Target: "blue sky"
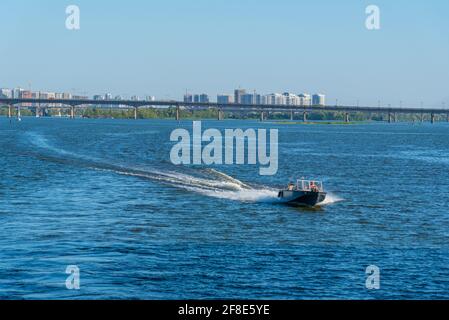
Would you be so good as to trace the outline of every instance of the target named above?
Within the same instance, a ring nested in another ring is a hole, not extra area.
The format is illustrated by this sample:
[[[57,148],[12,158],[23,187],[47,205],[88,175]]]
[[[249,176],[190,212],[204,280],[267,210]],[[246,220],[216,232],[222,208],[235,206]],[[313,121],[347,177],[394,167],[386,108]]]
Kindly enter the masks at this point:
[[[383,104],[398,105],[402,99],[404,105],[419,106],[421,99],[426,105],[440,106],[444,100],[449,106],[449,1],[363,0],[271,0],[130,0],[126,1],[86,0],[61,1],[51,0],[1,0],[0,5],[0,26],[1,30],[0,53],[0,87],[29,86],[34,90],[47,90],[85,92],[90,94],[110,92],[125,95],[154,95],[162,99],[181,98],[186,89],[192,92],[205,92],[213,95],[230,92],[238,86],[264,93],[291,91],[295,93],[306,92],[322,92],[328,94],[328,102],[349,104],[376,105],[380,98]],[[365,8],[371,4],[379,5],[381,12],[381,30],[371,32],[365,28]],[[72,4],[79,5],[81,12],[81,31],[70,31],[65,28],[65,8]]]

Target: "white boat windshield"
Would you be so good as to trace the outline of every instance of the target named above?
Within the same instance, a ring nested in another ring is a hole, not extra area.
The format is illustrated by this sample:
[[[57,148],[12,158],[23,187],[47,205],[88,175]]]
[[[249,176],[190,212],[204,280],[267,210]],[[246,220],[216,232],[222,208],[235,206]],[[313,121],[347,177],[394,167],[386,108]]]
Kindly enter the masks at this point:
[[[320,181],[302,180],[298,180],[297,183],[297,187],[296,185],[297,190],[302,191],[309,191],[324,192],[323,183]]]

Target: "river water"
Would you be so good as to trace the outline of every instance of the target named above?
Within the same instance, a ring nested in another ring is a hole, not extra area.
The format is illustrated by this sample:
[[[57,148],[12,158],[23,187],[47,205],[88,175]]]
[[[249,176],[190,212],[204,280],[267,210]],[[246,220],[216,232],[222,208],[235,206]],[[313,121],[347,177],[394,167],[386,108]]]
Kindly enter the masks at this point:
[[[192,121],[132,120],[84,120],[24,118],[22,122],[1,118],[0,124],[0,299],[202,299],[225,298],[258,299],[448,299],[449,293],[449,125],[445,123],[427,124],[291,125],[245,121],[203,121],[203,127],[220,129],[249,128],[279,129],[279,170],[276,176],[259,176],[259,166],[246,165],[200,166],[176,166],[170,163],[170,133],[177,128],[192,129]],[[316,209],[286,207],[278,203],[276,191],[291,179],[303,177],[322,179],[329,194],[325,204]],[[80,271],[80,290],[68,290],[65,283],[68,276],[65,272],[68,265],[77,265]],[[380,271],[380,290],[366,289],[366,267],[376,265]]]

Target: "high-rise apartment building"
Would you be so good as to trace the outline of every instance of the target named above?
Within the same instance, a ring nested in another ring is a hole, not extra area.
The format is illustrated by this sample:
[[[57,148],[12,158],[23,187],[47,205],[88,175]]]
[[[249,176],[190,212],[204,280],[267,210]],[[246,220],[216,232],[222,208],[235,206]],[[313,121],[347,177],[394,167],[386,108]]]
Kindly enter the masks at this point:
[[[199,102],[202,103],[209,103],[210,100],[208,95],[206,94],[201,94],[199,98]]]
[[[187,93],[184,95],[184,99],[183,101],[187,103],[191,103],[194,102],[193,97],[193,95],[189,93]]]
[[[13,97],[13,93],[11,89],[2,88],[1,90],[0,88],[0,97],[7,98],[11,98]]]
[[[222,104],[230,104],[234,103],[234,96],[229,94],[221,94],[217,96],[217,103]]]
[[[251,105],[252,104],[261,104],[262,100],[261,95],[256,93],[251,93],[253,94],[245,94],[241,96],[241,104]]]
[[[238,104],[242,103],[242,95],[243,97],[246,93],[246,90],[242,89],[236,89],[234,92],[234,103]]]
[[[312,97],[312,104],[315,106],[325,106],[326,102],[325,99],[325,95],[323,94],[314,94]]]
[[[299,99],[300,97],[300,106],[310,106],[312,104],[312,100],[310,95],[306,93],[303,93],[298,95]]]
[[[277,93],[274,93],[270,94],[263,96],[262,100],[262,104],[271,105],[285,105],[285,96],[281,94]]]

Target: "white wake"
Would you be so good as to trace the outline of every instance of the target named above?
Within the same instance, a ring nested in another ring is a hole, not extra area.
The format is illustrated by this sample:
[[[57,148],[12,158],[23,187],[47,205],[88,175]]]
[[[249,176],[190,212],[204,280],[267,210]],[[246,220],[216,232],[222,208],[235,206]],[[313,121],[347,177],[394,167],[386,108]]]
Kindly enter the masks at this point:
[[[95,170],[113,172],[120,175],[131,176],[146,179],[180,189],[200,194],[209,197],[224,199],[235,201],[261,203],[275,203],[280,202],[278,198],[278,189],[262,186],[252,186],[222,172],[212,169],[199,170],[191,174],[182,172],[153,169],[145,169],[131,168],[124,165],[107,163],[98,159],[76,154],[54,146],[44,137],[39,134],[33,133],[27,133],[29,141],[39,148],[44,149],[57,154],[65,160],[71,160],[71,163],[90,168]],[[328,194],[326,200],[319,205],[324,206],[344,200],[333,194]]]

